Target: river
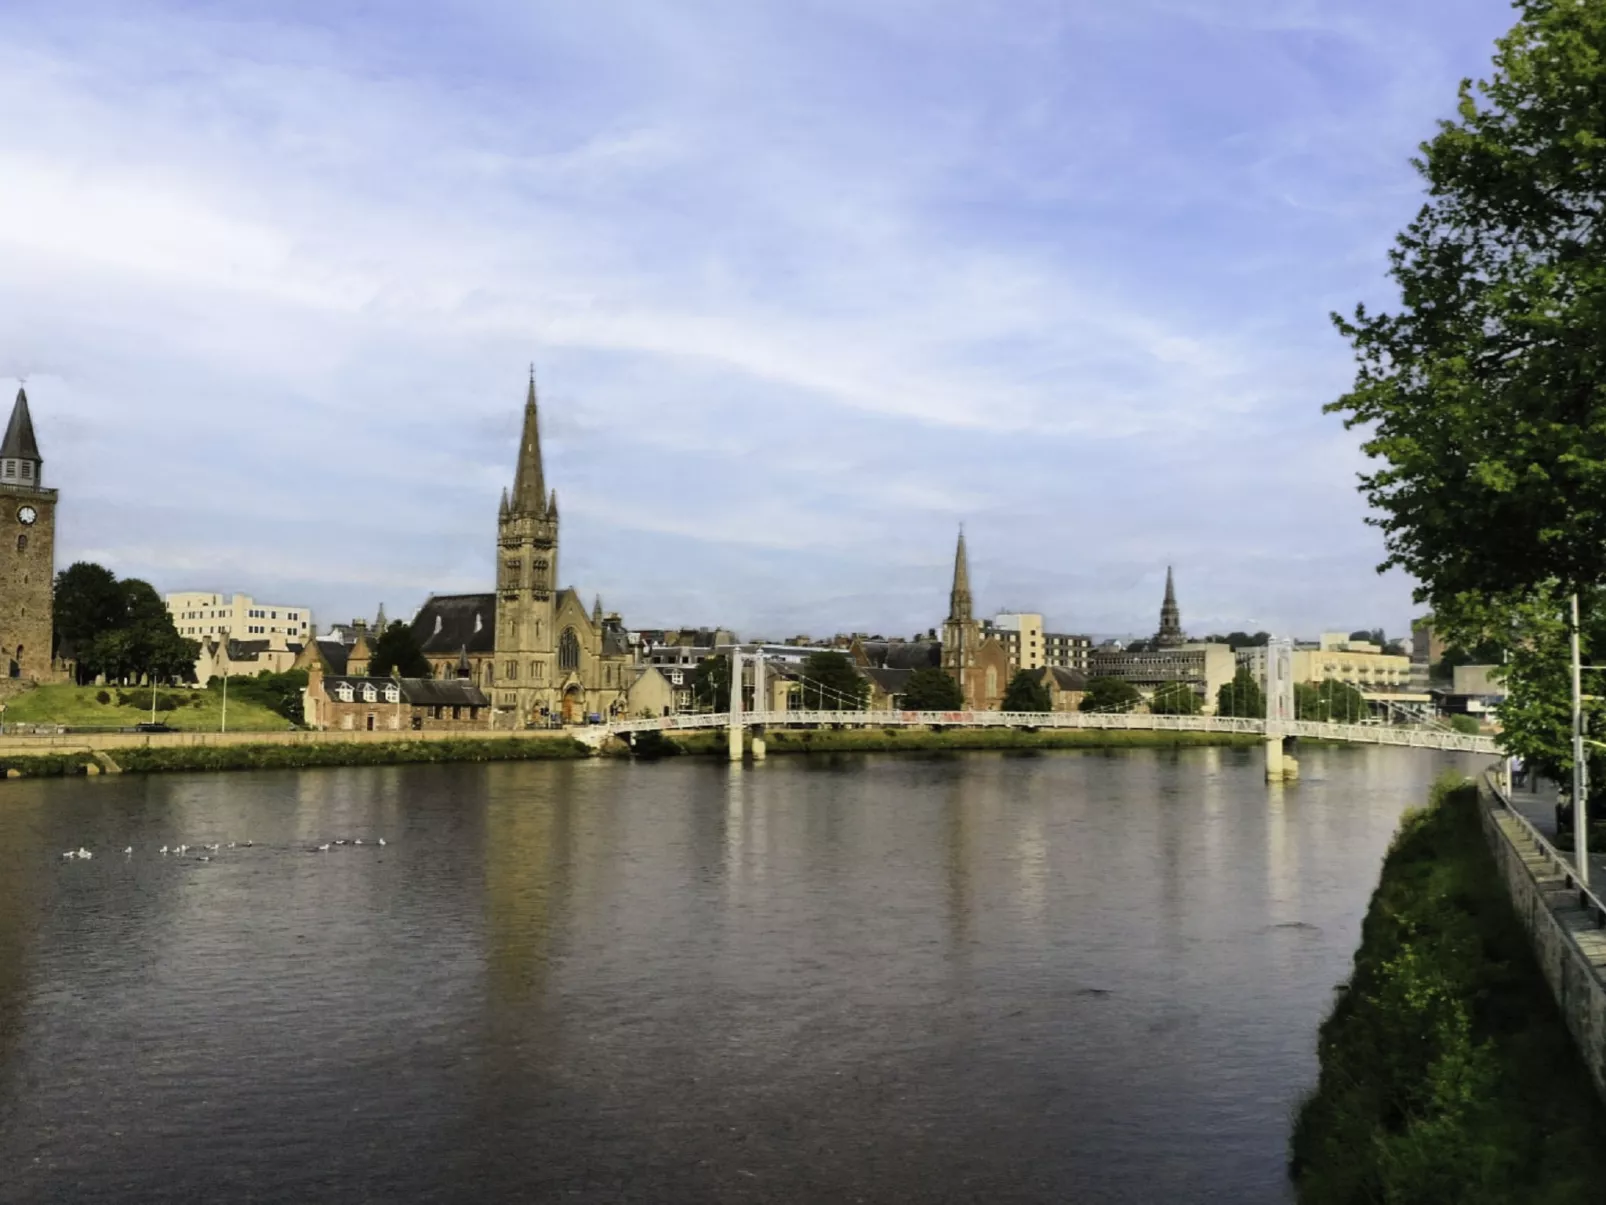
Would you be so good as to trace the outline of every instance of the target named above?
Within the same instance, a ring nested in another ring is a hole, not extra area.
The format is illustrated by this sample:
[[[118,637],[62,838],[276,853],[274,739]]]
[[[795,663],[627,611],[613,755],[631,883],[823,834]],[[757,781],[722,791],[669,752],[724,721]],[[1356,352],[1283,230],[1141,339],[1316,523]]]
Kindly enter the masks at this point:
[[[874,1201],[1285,1202],[1284,1154],[1291,1109],[1315,1081],[1315,1032],[1348,968],[1380,861],[1400,816],[1456,758],[1411,750],[1305,748],[1299,785],[1266,787],[1255,750],[786,757],[737,771],[712,761],[532,763],[21,781],[0,784],[0,1201]]]

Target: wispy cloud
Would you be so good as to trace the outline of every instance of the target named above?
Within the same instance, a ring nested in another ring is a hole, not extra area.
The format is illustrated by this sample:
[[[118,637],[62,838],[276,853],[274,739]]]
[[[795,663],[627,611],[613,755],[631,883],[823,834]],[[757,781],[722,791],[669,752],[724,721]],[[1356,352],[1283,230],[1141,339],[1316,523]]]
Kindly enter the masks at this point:
[[[1116,6],[1038,3],[542,4],[393,5],[383,13],[307,3],[126,7],[103,2],[12,5],[0,18],[9,61],[0,85],[0,374],[28,375],[52,476],[64,491],[61,558],[92,554],[162,586],[294,592],[329,619],[488,579],[495,499],[510,470],[524,363],[540,362],[552,477],[565,503],[564,566],[640,622],[714,619],[747,628],[923,627],[939,620],[954,522],[970,517],[979,579],[1066,626],[1118,630],[1152,623],[1151,587],[1171,559],[1207,617],[1286,627],[1403,622],[1409,583],[1371,574],[1380,551],[1353,492],[1354,441],[1317,412],[1349,374],[1325,311],[1379,295],[1386,240],[1416,204],[1407,158],[1510,16],[1504,3],[1160,0]],[[1293,561],[1305,565],[1294,582],[1264,580]]]

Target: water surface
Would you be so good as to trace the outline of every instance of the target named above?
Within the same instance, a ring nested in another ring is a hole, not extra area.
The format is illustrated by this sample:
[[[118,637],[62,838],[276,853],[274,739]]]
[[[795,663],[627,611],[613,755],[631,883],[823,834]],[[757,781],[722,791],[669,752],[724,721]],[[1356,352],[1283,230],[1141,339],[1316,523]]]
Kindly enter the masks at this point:
[[[1256,751],[1199,749],[1062,754],[781,758],[736,772],[716,762],[499,764],[10,782],[0,787],[0,1201],[970,1201],[1287,1201],[1283,1164],[1290,1111],[1315,1078],[1314,1033],[1348,967],[1379,863],[1400,814],[1454,758],[1403,749],[1305,749],[1303,783],[1267,788]],[[177,843],[225,845],[207,862],[155,852]],[[59,859],[79,844],[97,852],[92,862]]]

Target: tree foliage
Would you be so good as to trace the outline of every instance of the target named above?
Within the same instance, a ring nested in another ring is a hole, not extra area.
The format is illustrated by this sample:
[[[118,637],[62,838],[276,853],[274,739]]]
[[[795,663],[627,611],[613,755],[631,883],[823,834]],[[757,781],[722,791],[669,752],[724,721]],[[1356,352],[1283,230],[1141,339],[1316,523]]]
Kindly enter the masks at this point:
[[[260,704],[298,725],[304,723],[302,692],[307,684],[308,676],[306,670],[291,670],[278,673],[266,670],[255,676],[232,675],[227,678],[228,696],[231,702],[241,700]],[[208,684],[208,690],[221,695],[224,688],[224,677],[216,676]]]
[[[927,711],[955,711],[964,709],[963,694],[957,681],[941,668],[927,667],[916,670],[911,674],[902,697],[904,709]]]
[[[1606,8],[1600,0],[1518,0],[1520,20],[1499,43],[1491,79],[1462,85],[1456,120],[1443,122],[1417,163],[1430,195],[1391,253],[1391,274],[1401,290],[1401,306],[1393,313],[1370,313],[1363,307],[1335,323],[1353,346],[1359,369],[1352,390],[1328,407],[1369,432],[1363,448],[1378,464],[1361,482],[1386,538],[1387,565],[1406,569],[1449,627],[1466,629],[1462,607],[1491,598],[1587,588],[1606,579],[1606,346],[1606,227],[1600,220],[1606,175]]]
[[[1120,678],[1108,677],[1097,677],[1090,680],[1081,703],[1081,710],[1091,712],[1125,712],[1133,710],[1141,700],[1141,693],[1130,683]]]
[[[69,650],[77,660],[80,683],[102,674],[110,681],[129,681],[152,675],[157,681],[191,677],[199,649],[198,642],[181,637],[158,593],[141,579],[118,580],[112,572],[96,564],[79,561],[56,575],[53,619],[58,649]]]
[[[802,667],[801,701],[805,708],[821,710],[863,710],[868,693],[868,682],[857,670],[849,657],[840,652],[820,652],[809,655]]]
[[[1048,712],[1052,710],[1052,702],[1047,688],[1042,680],[1042,672],[1023,669],[1016,672],[1009,684],[1001,704],[1001,711],[1027,713]]]
[[[696,667],[693,680],[693,696],[697,710],[718,713],[729,712],[730,699],[730,662],[728,657],[713,656],[701,659]]]
[[[1297,719],[1322,722],[1355,723],[1369,716],[1370,708],[1363,694],[1354,687],[1334,679],[1326,679],[1319,683],[1296,683],[1294,690],[1295,698],[1295,714]]]
[[[369,673],[372,677],[430,678],[432,669],[411,626],[399,620],[390,622],[372,645]]]
[[[1262,647],[1268,644],[1271,638],[1269,632],[1261,631],[1251,634],[1236,630],[1226,635],[1215,634],[1205,637],[1205,643],[1227,644],[1235,651],[1241,648],[1252,647]]]
[[[1173,715],[1198,715],[1202,709],[1202,701],[1196,692],[1185,682],[1167,682],[1156,688],[1150,700],[1150,710],[1152,714]]]
[[[1246,668],[1240,667],[1230,682],[1225,683],[1218,689],[1217,702],[1217,714],[1221,716],[1247,718],[1264,718],[1266,714],[1266,702],[1264,692],[1257,678]]]

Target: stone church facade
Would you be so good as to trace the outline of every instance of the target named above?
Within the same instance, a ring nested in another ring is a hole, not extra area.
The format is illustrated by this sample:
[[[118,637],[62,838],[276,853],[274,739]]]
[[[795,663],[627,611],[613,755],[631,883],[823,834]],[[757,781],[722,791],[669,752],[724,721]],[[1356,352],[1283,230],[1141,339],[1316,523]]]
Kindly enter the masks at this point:
[[[42,458],[37,444],[25,390],[19,389],[0,449],[0,555],[5,565],[0,571],[0,666],[6,679],[32,683],[55,681],[64,676],[53,656],[52,596],[54,572],[54,538],[57,491],[43,486]]]
[[[949,612],[942,629],[941,666],[959,685],[968,710],[997,710],[1008,687],[1011,665],[1008,650],[996,636],[986,631],[974,617],[964,533],[961,529],[958,540]]]

